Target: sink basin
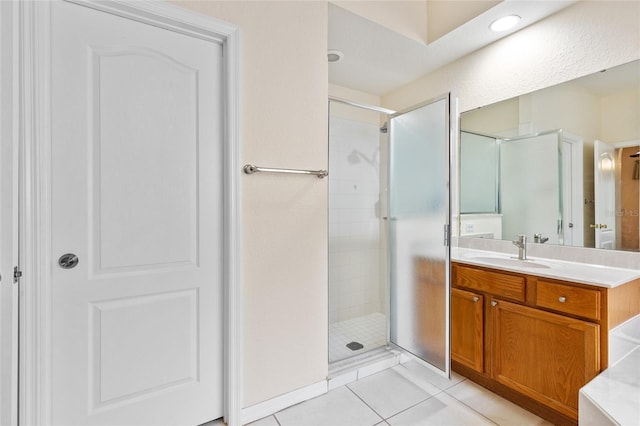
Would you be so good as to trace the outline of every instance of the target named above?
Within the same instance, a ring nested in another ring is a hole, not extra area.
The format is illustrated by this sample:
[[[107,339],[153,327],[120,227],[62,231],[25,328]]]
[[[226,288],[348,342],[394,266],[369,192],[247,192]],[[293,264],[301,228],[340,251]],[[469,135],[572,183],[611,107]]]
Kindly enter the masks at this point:
[[[525,268],[530,268],[549,269],[550,267],[546,265],[537,262],[533,260],[520,260],[516,258],[488,257],[476,257],[470,258],[477,261],[495,265],[500,266],[512,267]]]

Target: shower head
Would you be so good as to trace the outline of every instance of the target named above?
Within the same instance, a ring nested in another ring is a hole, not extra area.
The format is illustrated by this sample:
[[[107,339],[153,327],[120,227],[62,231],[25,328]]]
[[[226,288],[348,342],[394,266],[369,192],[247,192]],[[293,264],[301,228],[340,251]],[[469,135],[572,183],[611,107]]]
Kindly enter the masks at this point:
[[[357,164],[361,162],[360,154],[357,150],[353,150],[347,157],[348,162],[351,164]]]

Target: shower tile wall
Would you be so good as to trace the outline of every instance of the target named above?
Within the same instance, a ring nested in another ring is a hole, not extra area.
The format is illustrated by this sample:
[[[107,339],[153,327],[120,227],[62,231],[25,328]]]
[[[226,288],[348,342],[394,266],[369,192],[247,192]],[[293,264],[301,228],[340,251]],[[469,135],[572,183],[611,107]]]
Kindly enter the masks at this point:
[[[384,302],[382,294],[380,261],[381,257],[380,246],[379,187],[380,173],[380,133],[377,125],[349,120],[333,116],[330,120],[329,157],[329,290],[330,305],[329,322],[333,323],[379,312],[384,312]]]

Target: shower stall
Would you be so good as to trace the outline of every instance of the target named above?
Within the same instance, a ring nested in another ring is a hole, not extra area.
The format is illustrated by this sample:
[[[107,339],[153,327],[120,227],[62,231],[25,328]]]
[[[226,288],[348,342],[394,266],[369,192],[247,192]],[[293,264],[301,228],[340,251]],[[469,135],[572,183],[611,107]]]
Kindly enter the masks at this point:
[[[449,286],[449,139],[450,133],[449,100],[448,96],[399,112],[332,98],[329,104],[329,364],[384,347],[396,347],[404,349],[444,372],[449,370],[448,332]]]
[[[329,309],[329,361],[334,362],[387,345],[387,243],[384,219],[386,208],[386,182],[383,178],[386,174],[386,151],[387,135],[379,130],[386,117],[386,113],[334,101],[330,102],[329,137]]]

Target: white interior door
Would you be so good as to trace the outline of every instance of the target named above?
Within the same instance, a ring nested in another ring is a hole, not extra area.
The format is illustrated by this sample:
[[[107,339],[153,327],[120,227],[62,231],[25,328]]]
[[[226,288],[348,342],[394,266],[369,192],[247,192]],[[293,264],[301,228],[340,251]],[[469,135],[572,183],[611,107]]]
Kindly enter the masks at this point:
[[[223,371],[222,238],[222,142],[221,45],[70,3],[58,2],[52,4],[52,139],[51,214],[52,322],[51,326],[52,414],[53,424],[78,425],[196,425],[222,416]],[[77,256],[77,266],[69,255],[64,269],[58,260],[67,253]]]
[[[14,266],[19,265],[18,252],[18,142],[16,124],[16,93],[13,83],[19,78],[13,66],[15,47],[12,36],[12,16],[17,5],[12,2],[0,2],[0,50],[2,54],[0,58],[0,119],[0,212],[0,425],[17,425],[18,381],[18,285],[13,282]]]
[[[609,249],[616,249],[615,231],[615,148],[601,141],[596,140],[594,143],[594,160],[595,168],[594,172],[595,210],[595,224],[591,224],[595,229],[595,244],[596,248]]]

